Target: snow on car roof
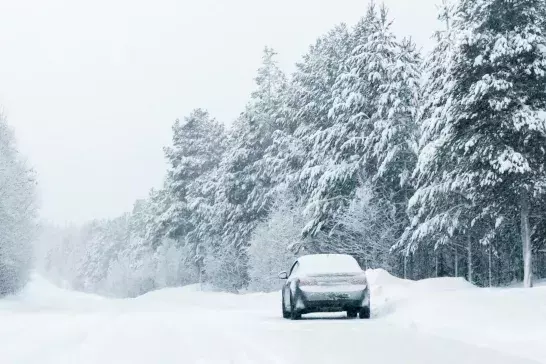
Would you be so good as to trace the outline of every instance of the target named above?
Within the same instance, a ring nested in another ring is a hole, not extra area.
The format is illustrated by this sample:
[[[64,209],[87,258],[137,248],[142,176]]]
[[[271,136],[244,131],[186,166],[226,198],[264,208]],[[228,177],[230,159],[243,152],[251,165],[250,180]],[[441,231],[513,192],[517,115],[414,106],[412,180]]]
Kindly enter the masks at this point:
[[[298,260],[300,264],[298,271],[299,274],[318,274],[323,273],[327,274],[338,273],[361,273],[362,270],[357,261],[352,256],[340,254],[319,254],[315,255],[309,255],[301,257]]]

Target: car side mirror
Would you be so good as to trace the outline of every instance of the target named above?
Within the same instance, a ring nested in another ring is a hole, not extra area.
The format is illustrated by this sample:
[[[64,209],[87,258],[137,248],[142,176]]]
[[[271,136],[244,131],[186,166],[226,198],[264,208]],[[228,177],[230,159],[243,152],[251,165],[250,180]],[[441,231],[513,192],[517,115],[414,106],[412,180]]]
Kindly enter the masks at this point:
[[[288,275],[287,272],[283,271],[284,272],[280,272],[278,275],[279,278],[282,279],[288,279]]]

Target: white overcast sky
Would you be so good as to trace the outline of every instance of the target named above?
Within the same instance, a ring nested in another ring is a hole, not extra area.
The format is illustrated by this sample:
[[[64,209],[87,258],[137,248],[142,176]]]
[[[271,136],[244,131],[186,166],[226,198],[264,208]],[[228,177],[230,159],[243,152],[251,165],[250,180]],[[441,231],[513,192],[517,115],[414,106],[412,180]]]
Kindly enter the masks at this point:
[[[267,44],[278,51],[280,64],[288,72],[316,38],[341,21],[353,25],[366,11],[367,0],[282,0],[272,1],[250,0],[0,0],[0,103],[16,133],[20,147],[38,173],[43,218],[60,223],[71,221],[80,222],[96,217],[111,217],[130,210],[135,199],[145,197],[150,188],[161,186],[165,170],[162,147],[169,143],[172,122],[198,107],[206,108],[219,120],[229,124],[242,110],[253,87],[253,78],[259,66],[262,48]],[[396,32],[401,35],[411,35],[419,45],[430,49],[430,36],[437,26],[435,0],[387,0]]]

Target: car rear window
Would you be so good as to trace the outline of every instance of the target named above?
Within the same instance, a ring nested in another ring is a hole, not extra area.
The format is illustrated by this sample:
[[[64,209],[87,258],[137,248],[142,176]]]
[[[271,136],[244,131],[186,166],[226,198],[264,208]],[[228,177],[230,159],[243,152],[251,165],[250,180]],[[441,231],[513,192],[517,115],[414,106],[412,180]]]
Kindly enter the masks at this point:
[[[361,273],[362,270],[357,261],[353,257],[346,255],[327,254],[323,255],[312,255],[301,257],[299,260],[299,265],[297,273],[299,275],[326,274],[352,274]]]

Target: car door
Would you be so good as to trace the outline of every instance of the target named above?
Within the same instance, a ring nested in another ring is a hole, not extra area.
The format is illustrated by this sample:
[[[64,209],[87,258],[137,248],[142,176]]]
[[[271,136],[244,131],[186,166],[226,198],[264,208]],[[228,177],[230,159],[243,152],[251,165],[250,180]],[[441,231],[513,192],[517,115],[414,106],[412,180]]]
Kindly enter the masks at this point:
[[[285,302],[287,309],[290,305],[290,293],[291,293],[290,289],[291,285],[294,280],[300,264],[297,260],[292,266],[289,272],[288,279],[287,279],[283,289],[283,298]]]

